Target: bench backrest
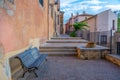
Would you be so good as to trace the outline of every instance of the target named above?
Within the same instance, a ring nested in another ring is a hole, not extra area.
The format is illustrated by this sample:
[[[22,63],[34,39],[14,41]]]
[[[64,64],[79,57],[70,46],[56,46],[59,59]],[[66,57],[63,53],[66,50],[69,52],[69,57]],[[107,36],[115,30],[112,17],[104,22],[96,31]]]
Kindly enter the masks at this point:
[[[21,53],[17,56],[21,61],[24,66],[27,67],[28,67],[33,64],[40,55],[40,53],[38,49],[36,48],[32,48],[30,49],[29,49]]]
[[[37,58],[41,55],[39,50],[35,47],[34,49],[33,47],[31,53],[34,59],[39,59]]]

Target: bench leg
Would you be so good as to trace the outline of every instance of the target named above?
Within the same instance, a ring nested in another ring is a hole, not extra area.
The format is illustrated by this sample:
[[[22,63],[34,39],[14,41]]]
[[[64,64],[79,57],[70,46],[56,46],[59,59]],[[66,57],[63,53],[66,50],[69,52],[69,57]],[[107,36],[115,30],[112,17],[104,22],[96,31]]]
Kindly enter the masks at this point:
[[[49,60],[47,59],[46,57],[45,61]]]
[[[23,75],[22,76],[24,79],[25,73],[28,71],[24,71]]]
[[[34,69],[33,73],[34,73],[37,78],[38,76],[37,74]]]

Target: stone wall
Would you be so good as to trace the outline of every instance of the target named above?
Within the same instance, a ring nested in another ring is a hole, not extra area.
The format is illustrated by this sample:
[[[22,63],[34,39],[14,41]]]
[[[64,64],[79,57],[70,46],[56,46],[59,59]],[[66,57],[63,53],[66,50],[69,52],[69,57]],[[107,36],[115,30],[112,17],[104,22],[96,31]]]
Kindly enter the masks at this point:
[[[117,42],[120,42],[120,33],[115,33],[113,39],[113,49],[115,54],[117,54]]]
[[[92,50],[87,50],[87,47],[86,50],[82,50],[79,48],[77,48],[77,54],[78,58],[82,59],[83,60],[97,59],[99,59],[104,58],[107,53],[108,55],[108,51],[107,50],[101,51],[99,50],[101,49],[97,50],[92,49],[94,50],[90,49]]]
[[[23,71],[22,66],[20,62],[21,61],[14,57],[11,57],[9,63],[10,61],[11,70],[11,74],[12,80],[18,80],[18,78],[21,78],[23,74]]]
[[[105,56],[106,60],[107,60],[119,66],[120,66],[120,57],[117,55],[111,55],[109,54]]]

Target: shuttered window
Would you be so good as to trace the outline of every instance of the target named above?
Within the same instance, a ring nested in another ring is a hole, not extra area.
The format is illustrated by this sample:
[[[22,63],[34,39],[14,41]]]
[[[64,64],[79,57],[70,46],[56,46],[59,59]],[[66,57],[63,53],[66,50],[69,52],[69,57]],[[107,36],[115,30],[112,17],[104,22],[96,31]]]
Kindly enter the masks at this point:
[[[117,54],[120,54],[120,42],[117,42]]]
[[[39,0],[39,3],[43,6],[44,6],[43,3],[44,3],[43,0]]]
[[[101,35],[101,44],[107,44],[107,35]]]
[[[14,4],[14,0],[6,0],[8,1],[13,4]]]

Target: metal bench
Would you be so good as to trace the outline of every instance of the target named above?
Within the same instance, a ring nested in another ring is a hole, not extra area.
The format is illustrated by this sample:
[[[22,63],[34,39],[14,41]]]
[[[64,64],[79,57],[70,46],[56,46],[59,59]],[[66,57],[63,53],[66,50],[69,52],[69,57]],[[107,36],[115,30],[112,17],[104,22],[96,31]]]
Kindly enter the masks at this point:
[[[44,61],[46,60],[47,62],[46,56],[47,58],[47,54],[40,54],[39,50],[36,48],[33,48],[29,49],[23,52],[18,55],[17,55],[16,59],[17,57],[20,61],[24,72],[22,77],[24,77],[25,73],[27,72],[31,73],[29,72],[33,72],[34,73],[37,78],[38,76],[36,72],[34,71],[39,69],[38,68],[43,62]]]

